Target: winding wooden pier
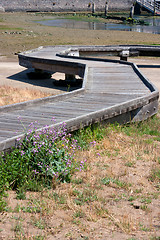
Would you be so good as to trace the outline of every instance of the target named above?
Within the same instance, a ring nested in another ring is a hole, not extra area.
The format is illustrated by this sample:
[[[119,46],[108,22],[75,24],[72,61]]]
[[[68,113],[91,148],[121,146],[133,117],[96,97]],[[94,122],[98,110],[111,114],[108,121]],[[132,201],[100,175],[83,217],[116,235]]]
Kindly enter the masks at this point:
[[[72,131],[99,121],[115,121],[123,123],[131,121],[137,121],[144,120],[158,112],[158,104],[159,92],[149,80],[144,77],[135,64],[126,61],[128,56],[139,55],[152,55],[160,56],[160,46],[147,46],[52,46],[48,47],[41,47],[37,49],[29,51],[19,54],[19,62],[23,67],[45,70],[55,72],[61,72],[66,74],[79,75],[83,80],[82,88],[77,90],[59,95],[6,106],[0,108],[0,151],[5,150],[16,144],[16,139],[20,137],[24,136],[24,128],[28,130],[30,122],[39,121],[38,129],[42,129],[45,125],[58,127],[64,121],[68,130]],[[95,58],[92,56],[103,56],[107,54],[119,56],[121,60],[110,60]],[[22,118],[23,126],[19,120],[20,116]],[[57,122],[52,122],[53,116]]]

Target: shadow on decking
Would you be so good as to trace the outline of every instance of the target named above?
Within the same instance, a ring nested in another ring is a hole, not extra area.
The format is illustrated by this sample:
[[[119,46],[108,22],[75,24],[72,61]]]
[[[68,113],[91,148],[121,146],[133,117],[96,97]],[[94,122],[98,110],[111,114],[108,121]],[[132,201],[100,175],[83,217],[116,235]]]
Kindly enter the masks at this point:
[[[31,69],[27,69],[27,70],[22,71],[18,73],[7,77],[9,79],[25,83],[36,86],[41,87],[47,88],[50,89],[60,90],[66,92],[72,91],[77,89],[81,88],[81,85],[79,84],[76,86],[71,86],[70,84],[66,84],[65,81],[64,82],[65,84],[63,85],[62,83],[64,79],[62,74],[58,75],[63,78],[57,80],[57,75],[55,79],[54,77],[54,73],[50,79],[46,78],[32,79],[29,78],[27,74],[32,72],[35,70]],[[58,84],[59,80],[61,80],[61,84]]]

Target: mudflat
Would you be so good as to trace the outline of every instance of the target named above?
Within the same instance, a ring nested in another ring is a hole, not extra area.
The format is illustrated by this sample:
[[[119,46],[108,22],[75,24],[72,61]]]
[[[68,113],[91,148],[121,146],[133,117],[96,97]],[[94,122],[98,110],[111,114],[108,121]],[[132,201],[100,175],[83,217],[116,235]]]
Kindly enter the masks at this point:
[[[16,12],[12,13],[0,13],[0,55],[10,56],[14,56],[15,53],[20,52],[31,49],[41,46],[54,45],[68,45],[72,44],[81,45],[100,45],[123,44],[160,44],[160,36],[157,34],[152,34],[135,32],[125,31],[96,30],[72,29],[68,29],[56,27],[43,26],[37,22],[42,20],[49,19],[55,19],[54,15],[39,13],[23,13]]]

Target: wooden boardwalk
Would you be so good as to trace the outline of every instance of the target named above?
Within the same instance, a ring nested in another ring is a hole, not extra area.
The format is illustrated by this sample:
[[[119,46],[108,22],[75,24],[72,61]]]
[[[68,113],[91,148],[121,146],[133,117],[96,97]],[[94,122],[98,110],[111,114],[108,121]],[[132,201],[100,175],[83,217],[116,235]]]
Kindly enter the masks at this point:
[[[63,46],[58,46],[56,47],[48,47],[36,49],[19,55],[19,60],[21,65],[29,68],[30,67],[38,69],[49,70],[55,72],[63,72],[67,74],[77,74],[83,78],[83,85],[81,89],[59,95],[12,105],[0,107],[0,151],[7,149],[15,145],[17,138],[24,135],[24,130],[29,128],[30,123],[38,121],[38,129],[42,128],[47,125],[50,126],[54,125],[57,126],[63,122],[66,122],[66,126],[70,132],[79,128],[102,120],[111,121],[115,120],[124,123],[132,120],[137,121],[145,119],[157,112],[158,108],[158,100],[159,94],[156,88],[142,75],[134,64],[122,61],[116,61],[97,59],[85,59],[77,56],[77,48],[68,50],[67,56],[72,53],[70,57],[66,57],[66,51],[67,47]],[[19,118],[22,118],[23,126],[20,122]],[[55,118],[56,122],[52,122],[53,117]],[[57,52],[61,55],[56,56]]]

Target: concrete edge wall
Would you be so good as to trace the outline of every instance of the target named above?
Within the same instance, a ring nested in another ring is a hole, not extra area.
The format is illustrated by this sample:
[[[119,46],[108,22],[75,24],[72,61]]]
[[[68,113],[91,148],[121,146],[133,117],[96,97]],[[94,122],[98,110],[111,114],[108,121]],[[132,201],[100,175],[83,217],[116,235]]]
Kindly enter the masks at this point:
[[[6,11],[27,11],[32,12],[36,11],[41,12],[55,12],[72,11],[70,12],[79,11],[92,11],[92,2],[94,2],[96,11],[103,11],[105,6],[106,0],[93,0],[95,1],[89,0],[1,0],[0,3],[0,10],[1,12]],[[109,0],[109,10],[116,11],[124,11],[129,10],[133,2],[133,0]]]

